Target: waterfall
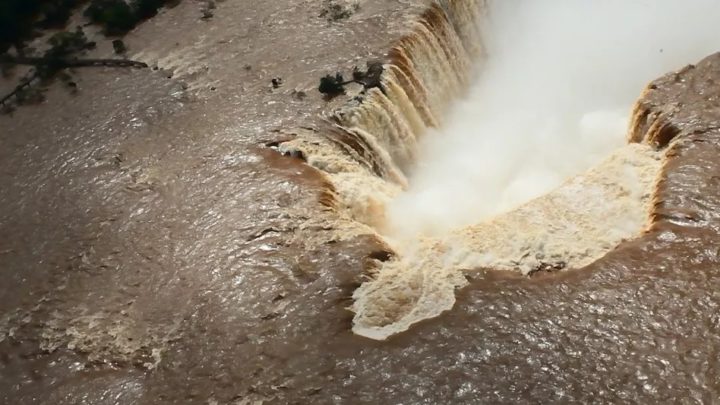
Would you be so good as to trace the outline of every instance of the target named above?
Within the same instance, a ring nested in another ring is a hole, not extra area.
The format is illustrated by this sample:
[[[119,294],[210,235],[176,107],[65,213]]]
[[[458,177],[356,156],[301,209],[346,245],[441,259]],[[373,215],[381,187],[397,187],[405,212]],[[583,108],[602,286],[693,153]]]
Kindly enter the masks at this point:
[[[327,117],[328,126],[317,131],[296,131],[297,137],[280,145],[281,153],[302,153],[310,165],[322,171],[332,186],[323,197],[323,203],[337,214],[365,226],[397,253],[396,259],[380,264],[377,273],[354,292],[354,333],[375,339],[383,339],[407,329],[416,322],[436,316],[452,307],[455,301],[455,290],[467,284],[465,273],[480,268],[516,271],[526,275],[544,266],[560,269],[583,267],[597,260],[625,240],[638,234],[649,226],[649,208],[663,161],[662,151],[675,133],[671,126],[639,102],[634,111],[627,146],[613,153],[595,168],[569,179],[554,191],[489,220],[454,230],[443,238],[423,237],[401,243],[381,234],[386,223],[385,206],[408,187],[408,174],[418,162],[418,144],[430,129],[442,127],[450,104],[465,92],[471,75],[486,58],[480,24],[488,10],[487,0],[436,0],[410,25],[409,32],[392,45],[384,62],[380,86],[363,91]],[[611,230],[596,218],[618,225]]]
[[[481,59],[483,51],[478,21],[485,9],[485,0],[436,0],[412,24],[408,33],[397,40],[390,50],[384,64],[380,88],[372,88],[332,114],[327,120],[334,124],[319,136],[312,134],[279,145],[282,152],[301,153],[308,158],[309,164],[325,172],[336,189],[332,194],[340,201],[333,206],[342,207],[356,220],[365,224],[377,224],[376,209],[370,210],[365,209],[369,202],[382,205],[406,187],[408,170],[416,163],[418,142],[428,129],[439,127],[447,107],[467,85],[473,62]],[[354,181],[347,181],[351,173]]]

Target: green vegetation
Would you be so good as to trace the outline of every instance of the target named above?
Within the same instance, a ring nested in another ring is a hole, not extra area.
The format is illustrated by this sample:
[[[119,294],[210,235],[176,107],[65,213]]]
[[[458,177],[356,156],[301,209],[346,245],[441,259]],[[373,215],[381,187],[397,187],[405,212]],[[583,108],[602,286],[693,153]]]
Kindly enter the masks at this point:
[[[131,6],[135,13],[136,18],[140,21],[154,17],[158,12],[159,9],[167,4],[169,0],[132,0]]]
[[[78,27],[75,32],[60,32],[55,34],[48,39],[48,43],[52,46],[44,53],[42,57],[48,63],[37,66],[37,73],[41,79],[48,79],[65,67],[63,61],[68,58],[95,47],[95,43],[88,41],[82,29]]]
[[[332,22],[347,19],[360,9],[357,1],[339,0],[324,0],[322,6],[321,11],[319,16],[326,19],[327,21]]]
[[[170,0],[131,0],[129,3],[123,0],[92,0],[84,12],[84,16],[94,23],[103,26],[104,30],[107,35],[123,35],[132,29],[139,23],[156,15],[161,7],[171,2]]]
[[[71,15],[73,9],[79,5],[83,0],[54,0],[52,1],[42,1],[40,8],[41,17],[39,23],[42,28],[60,28],[65,26]]]
[[[352,81],[345,82],[342,73],[336,73],[336,76],[328,75],[321,78],[320,83],[318,90],[322,93],[331,98],[337,96],[341,94],[345,94],[344,86]]]
[[[351,80],[345,81],[343,75],[339,72],[334,75],[327,75],[321,78],[318,90],[328,98],[332,98],[345,93],[345,85],[353,82],[362,85],[366,91],[371,88],[378,88],[384,92],[381,80],[382,74],[384,69],[382,63],[378,62],[369,62],[367,65],[367,70],[363,71],[357,67],[354,67]]]
[[[135,15],[129,4],[122,0],[93,0],[83,13],[91,22],[103,26],[105,33],[109,35],[121,35],[132,29],[137,23]]]
[[[139,23],[156,15],[159,9],[166,5],[176,4],[180,0],[131,0],[127,2],[123,0],[0,0],[0,54],[7,52],[11,47],[15,47],[18,51],[22,50],[27,42],[38,36],[41,30],[51,28],[61,28],[66,25],[72,13],[82,5],[88,4],[83,14],[90,22],[102,26],[106,35],[123,35],[135,27]]]
[[[88,41],[81,27],[77,27],[76,31],[61,31],[48,38],[49,49],[42,54],[37,53],[26,45],[42,34],[43,30],[64,28],[72,15],[84,7],[83,15],[90,23],[101,26],[105,35],[122,36],[143,21],[156,15],[161,7],[178,3],[181,0],[0,0],[0,66],[3,76],[9,78],[13,73],[13,67],[17,65],[26,65],[35,66],[20,81],[12,92],[0,98],[0,106],[4,111],[13,110],[10,104],[13,98],[18,105],[41,101],[43,97],[44,87],[52,81],[59,78],[74,92],[78,88],[72,79],[70,67],[92,66],[147,67],[143,63],[119,59],[108,60],[88,59],[78,59],[84,52],[95,47],[95,43]],[[126,53],[126,47],[121,40],[117,39],[112,43],[116,54]]]
[[[45,99],[45,86],[33,86],[34,83],[47,83],[58,77],[72,92],[76,91],[76,85],[71,76],[65,71],[67,59],[75,56],[95,47],[95,43],[88,41],[80,27],[74,32],[60,32],[55,34],[48,39],[48,43],[51,47],[40,57],[29,57],[19,58],[23,61],[37,63],[35,69],[22,79],[14,91],[0,100],[1,112],[10,112],[14,109],[12,105],[6,103],[13,96],[17,105],[23,105],[39,103]]]
[[[37,36],[38,29],[62,27],[66,24],[74,8],[81,4],[83,0],[0,0],[0,54],[6,52],[13,46],[21,50],[26,42]]]

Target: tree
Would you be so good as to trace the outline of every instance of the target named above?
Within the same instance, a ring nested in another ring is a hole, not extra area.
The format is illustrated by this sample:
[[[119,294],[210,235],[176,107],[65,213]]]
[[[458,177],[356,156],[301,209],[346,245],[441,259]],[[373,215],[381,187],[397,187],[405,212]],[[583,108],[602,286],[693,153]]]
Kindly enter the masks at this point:
[[[334,97],[345,93],[344,85],[350,83],[344,81],[342,74],[338,73],[334,77],[331,75],[327,75],[320,79],[320,84],[318,90],[329,97]]]
[[[93,0],[84,12],[84,16],[94,23],[103,26],[106,35],[122,35],[134,28],[138,21],[137,17],[130,5],[123,0]]]
[[[335,76],[327,75],[321,78],[318,90],[329,98],[335,97],[341,94],[345,94],[345,85],[355,82],[363,86],[365,90],[372,88],[378,88],[384,92],[381,80],[382,74],[384,69],[382,63],[378,62],[368,62],[366,72],[355,66],[352,73],[353,80],[345,81],[341,73],[336,73]]]

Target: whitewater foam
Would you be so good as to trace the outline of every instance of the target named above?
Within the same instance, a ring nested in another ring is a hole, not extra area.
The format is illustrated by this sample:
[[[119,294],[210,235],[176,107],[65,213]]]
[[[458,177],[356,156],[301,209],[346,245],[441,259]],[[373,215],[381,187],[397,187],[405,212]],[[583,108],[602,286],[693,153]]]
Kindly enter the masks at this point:
[[[517,0],[436,0],[389,53],[381,89],[371,89],[332,115],[333,130],[295,138],[279,147],[286,153],[301,152],[310,164],[325,172],[334,188],[338,218],[349,218],[370,227],[397,252],[395,259],[385,263],[354,293],[354,332],[380,340],[453,307],[455,289],[466,284],[465,274],[483,268],[529,273],[539,269],[577,269],[596,261],[623,242],[641,235],[651,222],[649,211],[664,153],[647,144],[624,144],[645,141],[642,136],[627,134],[631,104],[647,80],[714,50],[715,26],[720,10],[708,0],[679,3],[667,0],[655,2],[568,0],[545,3]],[[679,19],[693,24],[674,24]]]

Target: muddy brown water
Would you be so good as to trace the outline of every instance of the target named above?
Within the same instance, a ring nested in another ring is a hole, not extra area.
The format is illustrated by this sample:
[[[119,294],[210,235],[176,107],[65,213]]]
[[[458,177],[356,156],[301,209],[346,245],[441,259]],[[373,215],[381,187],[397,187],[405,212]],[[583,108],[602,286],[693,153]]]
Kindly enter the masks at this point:
[[[720,351],[720,246],[718,216],[720,205],[719,56],[679,75],[660,80],[646,98],[649,110],[661,112],[677,137],[658,195],[653,229],[639,239],[625,244],[584,270],[526,278],[481,271],[462,292],[454,309],[383,343],[350,334],[351,313],[345,309],[369,262],[383,248],[371,237],[306,244],[307,234],[331,233],[329,229],[301,229],[304,220],[324,208],[316,198],[326,185],[320,176],[297,159],[279,156],[262,145],[280,136],[272,130],[316,122],[316,114],[330,107],[313,90],[321,74],[377,57],[401,31],[401,21],[415,10],[402,1],[365,1],[359,14],[334,25],[318,17],[318,2],[292,0],[281,2],[222,1],[212,21],[200,22],[197,2],[185,2],[132,33],[126,42],[148,59],[176,72],[171,80],[161,71],[121,71],[106,69],[81,72],[78,79],[81,94],[76,97],[54,87],[44,105],[22,108],[0,122],[0,404],[112,404],[385,403],[393,404],[587,402],[616,403],[714,403],[720,394],[718,355]],[[278,75],[285,80],[282,89],[271,91],[270,80]],[[301,101],[291,95],[294,88],[308,92]],[[174,60],[191,60],[190,67],[178,67]]]

